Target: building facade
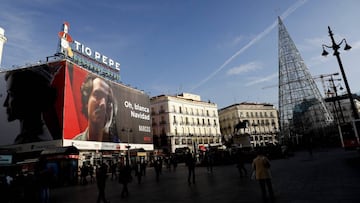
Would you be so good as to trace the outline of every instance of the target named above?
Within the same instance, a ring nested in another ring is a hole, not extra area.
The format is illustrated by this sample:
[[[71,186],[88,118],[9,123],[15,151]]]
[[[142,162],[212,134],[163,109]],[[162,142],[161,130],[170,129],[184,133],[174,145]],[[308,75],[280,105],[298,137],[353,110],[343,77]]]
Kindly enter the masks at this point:
[[[353,118],[353,113],[350,102],[349,98],[345,95],[337,97],[330,97],[325,99],[326,104],[328,109],[329,109],[333,116],[336,121],[337,119],[339,123],[348,123],[352,122]],[[354,99],[355,106],[358,113],[359,113],[360,109],[360,102],[358,99]]]
[[[245,135],[250,137],[250,143],[252,147],[265,146],[269,144],[278,144],[278,135],[279,129],[278,116],[278,112],[274,106],[270,104],[250,103],[243,102],[243,103],[234,104],[219,110],[219,120],[221,128],[221,133],[224,137],[228,139],[233,138],[240,135]],[[239,124],[243,124],[240,129],[238,128]]]
[[[172,153],[174,153],[177,148],[188,148],[193,151],[201,149],[208,146],[213,146],[222,145],[218,115],[217,106],[215,103],[201,101],[200,95],[196,95],[187,93],[183,93],[176,96],[163,95],[155,96],[150,99],[152,123],[152,129],[154,148],[166,151]]]

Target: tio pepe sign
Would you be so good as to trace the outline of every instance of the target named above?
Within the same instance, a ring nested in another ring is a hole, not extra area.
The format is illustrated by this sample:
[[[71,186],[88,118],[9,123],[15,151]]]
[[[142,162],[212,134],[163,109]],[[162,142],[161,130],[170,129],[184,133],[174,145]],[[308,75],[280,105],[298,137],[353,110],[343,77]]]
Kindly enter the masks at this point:
[[[115,61],[112,59],[100,53],[101,52],[93,51],[92,49],[77,41],[72,39],[68,32],[69,30],[69,24],[68,22],[64,22],[62,29],[58,34],[58,35],[60,39],[60,48],[59,52],[70,58],[74,58],[74,52],[77,53],[77,52],[86,56],[93,60],[94,60],[112,69],[116,70],[116,72],[120,71],[120,63]]]

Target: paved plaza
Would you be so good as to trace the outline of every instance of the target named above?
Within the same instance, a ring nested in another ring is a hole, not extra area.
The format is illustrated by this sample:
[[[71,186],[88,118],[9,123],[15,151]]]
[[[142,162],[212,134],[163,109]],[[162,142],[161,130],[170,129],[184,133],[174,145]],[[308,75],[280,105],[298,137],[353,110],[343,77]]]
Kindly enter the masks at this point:
[[[272,165],[273,185],[276,198],[275,202],[291,202],[295,203],[318,202],[360,202],[360,154],[355,151],[345,151],[342,149],[318,149],[313,151],[313,157],[306,151],[295,152],[294,156],[287,159],[282,159],[272,160]],[[138,184],[135,179],[129,186],[130,196],[127,198],[121,198],[120,194],[122,186],[117,181],[108,179],[106,189],[106,196],[110,202],[184,202],[202,203],[217,202],[225,203],[230,202],[261,202],[262,200],[258,183],[248,177],[242,179],[239,175],[235,165],[215,166],[212,174],[207,173],[206,167],[196,167],[196,184],[188,185],[187,180],[187,169],[184,164],[180,164],[176,171],[168,171],[165,167],[160,177],[160,181],[156,183],[154,168],[148,168],[146,175],[143,179],[141,184]],[[96,202],[98,192],[94,182],[84,186],[80,185],[51,189],[51,203],[57,203],[64,202],[69,203],[92,202]],[[245,165],[249,172],[251,171],[250,164]]]

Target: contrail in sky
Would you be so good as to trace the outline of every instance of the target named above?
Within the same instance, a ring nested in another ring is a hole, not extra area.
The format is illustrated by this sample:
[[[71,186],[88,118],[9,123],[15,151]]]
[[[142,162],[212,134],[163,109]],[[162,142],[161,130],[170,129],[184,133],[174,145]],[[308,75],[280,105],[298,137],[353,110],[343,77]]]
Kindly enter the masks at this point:
[[[247,44],[238,51],[223,63],[220,67],[207,77],[190,89],[190,93],[191,92],[195,89],[196,89],[208,81],[212,78],[228,64],[232,61],[238,56],[244,52],[249,48],[260,40],[268,34],[277,26],[277,20],[275,20],[271,25],[262,32],[259,34],[254,38]],[[294,4],[287,9],[281,16],[281,20],[286,18],[305,3],[308,1],[306,0],[299,0]]]

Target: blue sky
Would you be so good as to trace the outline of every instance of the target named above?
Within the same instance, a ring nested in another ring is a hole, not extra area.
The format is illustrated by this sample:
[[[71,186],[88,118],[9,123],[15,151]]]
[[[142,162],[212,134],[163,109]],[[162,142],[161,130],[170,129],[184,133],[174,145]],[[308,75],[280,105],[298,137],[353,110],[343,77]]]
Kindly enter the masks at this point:
[[[278,105],[278,89],[273,86],[278,84],[278,37],[277,16],[281,16],[286,27],[313,76],[340,72],[336,59],[331,53],[326,57],[322,57],[322,44],[330,45],[327,26],[331,27],[338,42],[344,38],[354,48],[348,52],[341,51],[341,57],[352,92],[359,92],[360,88],[360,48],[360,0],[228,0],[224,1],[208,0],[145,0],[131,1],[115,0],[99,1],[35,0],[31,1],[21,0],[3,0],[0,9],[0,27],[4,28],[8,40],[4,47],[2,67],[6,68],[42,60],[56,52],[58,41],[57,35],[64,21],[70,22],[70,34],[75,39],[121,63],[121,78],[124,83],[145,91],[151,96],[166,94],[174,95],[183,92],[199,94],[203,100],[215,102],[221,108],[240,102],[264,102]],[[319,90],[323,91],[319,82]]]

